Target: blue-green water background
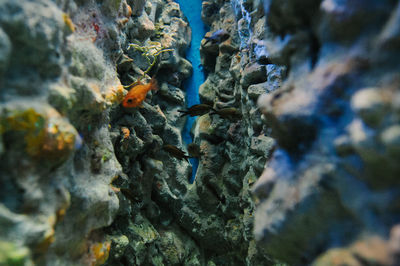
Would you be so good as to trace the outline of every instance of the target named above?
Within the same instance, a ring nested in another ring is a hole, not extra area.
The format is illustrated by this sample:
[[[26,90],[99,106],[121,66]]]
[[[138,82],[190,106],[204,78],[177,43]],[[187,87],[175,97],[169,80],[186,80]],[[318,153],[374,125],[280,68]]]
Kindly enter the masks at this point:
[[[187,18],[192,31],[192,41],[186,53],[186,58],[192,63],[193,69],[193,73],[191,77],[183,83],[186,90],[186,102],[188,107],[200,103],[199,96],[199,87],[205,80],[205,74],[202,69],[201,64],[199,48],[200,48],[201,41],[208,30],[201,19],[202,0],[175,0],[179,4],[182,11]],[[184,142],[187,144],[191,143],[193,139],[190,134],[190,131],[195,120],[195,117],[189,117],[189,115],[182,134]],[[196,172],[198,165],[198,160],[191,158],[190,161],[193,167],[190,183],[194,182]]]

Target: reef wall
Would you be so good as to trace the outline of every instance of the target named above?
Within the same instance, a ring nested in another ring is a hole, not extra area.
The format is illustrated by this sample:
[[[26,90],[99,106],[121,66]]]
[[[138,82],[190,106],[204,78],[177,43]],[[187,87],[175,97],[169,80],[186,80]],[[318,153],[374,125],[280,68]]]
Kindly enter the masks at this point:
[[[190,41],[190,29],[184,20],[177,4],[167,1],[42,1],[0,1],[0,119],[0,157],[0,264],[27,265],[98,265],[105,262],[116,243],[123,249],[125,239],[129,245],[129,239],[112,233],[108,237],[102,228],[118,223],[120,215],[125,215],[129,221],[140,214],[140,209],[147,209],[151,218],[159,215],[151,207],[152,190],[163,187],[165,182],[173,183],[175,187],[167,192],[173,196],[176,190],[185,190],[190,169],[188,162],[179,162],[164,154],[157,155],[163,142],[181,145],[180,130],[184,122],[178,119],[177,106],[184,107],[184,93],[179,88],[181,80],[191,74],[191,64],[181,57]],[[132,83],[141,76],[147,78],[157,72],[159,82],[158,105],[149,100],[140,110],[126,111],[119,105],[126,92],[123,86]],[[170,235],[161,238],[145,219],[126,229],[132,231],[131,245],[139,248],[156,238],[167,245]],[[134,228],[141,228],[142,224],[149,225],[135,235]],[[154,58],[155,68],[149,68]],[[174,178],[159,180],[160,176]],[[163,170],[163,162],[170,167]],[[130,192],[129,186],[136,188]]]
[[[124,183],[120,200],[126,202],[114,222],[106,231],[114,241],[107,264],[112,265],[227,265],[260,264],[270,260],[256,250],[252,232],[252,215],[254,210],[249,191],[249,187],[261,173],[267,153],[261,149],[253,152],[258,160],[258,169],[252,170],[247,165],[246,156],[250,153],[241,135],[246,126],[240,127],[236,116],[223,119],[219,117],[207,114],[199,117],[192,130],[194,141],[202,155],[194,184],[189,184],[190,170],[185,160],[181,161],[167,154],[154,152],[150,149],[140,151],[135,158],[132,153],[124,152],[127,164],[123,172],[127,174],[127,181],[120,180]],[[153,119],[147,120],[154,134],[159,135],[162,144],[173,144],[185,150],[176,134],[172,137],[167,124],[182,126],[184,119],[176,116],[176,109],[183,109],[183,98],[177,101],[162,94],[155,94],[153,104],[159,104],[161,111],[166,114],[166,127],[156,132]],[[187,77],[178,72],[177,79],[171,79],[170,69],[178,67],[180,63],[165,65],[165,80],[162,75],[164,64],[162,60],[158,68],[158,80],[162,87],[167,87],[166,92],[173,96],[183,88],[181,80]],[[228,2],[218,5],[217,14],[219,9],[228,11],[231,17],[232,34],[236,39],[226,45],[225,60],[230,60],[238,50],[236,27],[231,4]],[[166,16],[161,16],[155,21],[167,33],[170,26]],[[125,121],[116,123],[116,128],[133,122],[128,114]],[[209,79],[217,79],[217,71],[210,67]],[[231,99],[238,97],[229,87],[227,96]],[[205,101],[200,93],[202,103],[214,105],[214,99]],[[228,147],[244,149],[244,152],[227,151]],[[220,67],[225,73],[229,73],[229,64]],[[218,45],[212,45],[211,50],[218,53]],[[122,151],[124,144],[117,141],[116,145]],[[182,22],[186,21],[185,16],[179,13],[179,18]],[[179,7],[171,1],[165,8],[169,8],[173,5]],[[178,35],[177,38],[187,39],[187,35]],[[231,102],[231,107],[239,107],[238,103]],[[231,126],[230,133],[225,134]],[[255,101],[251,104],[255,109]],[[244,182],[242,178],[247,174]]]
[[[210,28],[200,47],[202,65],[209,75],[199,89],[200,101],[213,107],[214,111],[198,117],[192,129],[193,141],[200,155],[196,181],[190,185],[191,166],[187,160],[173,157],[162,147],[169,143],[187,152],[180,135],[186,119],[177,111],[185,109],[185,81],[194,69],[184,56],[191,39],[191,29],[178,4],[169,0],[45,0],[29,1],[0,0],[0,265],[272,265],[284,263],[291,265],[398,265],[400,255],[400,189],[399,98],[400,4],[393,0],[376,1],[294,0],[203,0],[202,19]],[[120,103],[130,88],[140,81],[146,84],[155,75],[159,91],[148,93],[146,100],[140,108],[123,108]],[[230,37],[219,41],[212,34],[223,28]]]
[[[163,0],[145,1],[57,1],[43,0],[39,1],[0,1],[1,51],[0,65],[1,107],[0,185],[1,263],[52,265],[187,265],[253,264],[267,259],[257,252],[252,234],[253,204],[248,189],[261,172],[268,152],[257,147],[260,142],[270,146],[273,141],[269,138],[253,139],[251,151],[246,147],[249,142],[241,137],[247,125],[240,126],[239,114],[223,119],[217,115],[201,117],[193,133],[202,153],[200,174],[195,184],[189,184],[191,169],[189,162],[173,157],[162,149],[163,145],[170,144],[186,150],[182,145],[181,132],[185,121],[177,111],[185,107],[185,89],[181,82],[192,74],[192,66],[183,56],[190,42],[191,30],[184,16],[175,2]],[[140,79],[145,83],[155,74],[159,90],[149,95],[141,108],[124,109],[120,104],[130,85]],[[230,3],[218,3],[218,8],[227,11],[230,21],[232,41],[223,46],[225,61],[234,57],[239,45],[233,13]],[[229,73],[229,65],[222,62],[217,70],[210,68],[210,78],[217,83],[218,73]],[[229,89],[224,95],[239,113],[240,104],[231,100],[242,97]],[[249,167],[245,158],[249,153],[256,163]],[[218,44],[208,48],[212,53],[219,52]],[[237,154],[235,147],[244,148]],[[255,109],[254,98],[250,106]],[[256,119],[260,128],[259,114]]]
[[[220,195],[242,195],[248,191],[245,184],[252,184],[258,177],[259,170],[264,172],[251,189],[256,199],[248,201],[250,208],[237,198],[241,209],[252,216],[252,207],[256,204],[254,232],[257,248],[263,248],[256,254],[263,254],[262,262],[247,260],[250,265],[273,264],[279,261],[293,265],[371,265],[398,265],[400,249],[398,232],[400,188],[398,183],[399,169],[398,129],[399,59],[399,5],[397,1],[270,1],[203,1],[203,19],[211,26],[211,32],[221,29],[227,29],[232,37],[218,45],[203,45],[201,49],[203,66],[211,73],[200,89],[201,102],[212,104],[217,109],[235,107],[237,112],[229,118],[216,115],[200,117],[194,130],[195,138],[204,147],[213,147],[213,153],[223,152],[226,156],[218,167],[212,168],[220,157],[212,159],[208,166],[204,158],[200,163],[197,179],[203,190],[212,187]],[[252,239],[246,238],[252,246]]]
[[[62,265],[104,261],[109,249],[109,242],[90,234],[97,229],[109,225],[113,220],[119,208],[118,198],[109,185],[121,171],[121,167],[115,157],[109,129],[109,113],[111,108],[117,104],[123,90],[114,67],[115,54],[111,52],[120,46],[119,37],[123,21],[129,15],[126,2],[110,1],[103,5],[76,3],[72,1],[0,1],[1,68],[0,91],[1,146],[0,151],[0,230],[2,263],[9,265],[49,264]]]
[[[266,36],[261,43],[267,69],[274,64],[285,66],[287,73],[280,89],[259,98],[259,106],[266,124],[271,128],[271,135],[277,142],[277,148],[262,175],[253,188],[258,200],[255,217],[255,237],[268,255],[294,265],[399,265],[399,241],[398,226],[400,215],[400,192],[399,179],[400,173],[399,132],[399,71],[400,5],[398,1],[345,1],[321,0],[297,1],[293,0],[281,1],[264,1]]]

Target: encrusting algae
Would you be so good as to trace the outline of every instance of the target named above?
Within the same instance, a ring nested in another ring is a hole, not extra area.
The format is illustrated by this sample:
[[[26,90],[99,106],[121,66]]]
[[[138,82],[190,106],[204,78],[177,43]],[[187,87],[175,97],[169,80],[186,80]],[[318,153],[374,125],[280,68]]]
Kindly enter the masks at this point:
[[[124,87],[120,84],[115,87],[111,87],[109,90],[109,91],[105,96],[105,100],[109,103],[111,104],[118,103],[118,104],[122,102],[124,98],[124,91],[125,93]]]
[[[65,13],[63,13],[63,19],[66,25],[70,30],[71,32],[75,32],[75,28],[76,29],[74,24],[71,19],[69,15]]]
[[[130,130],[126,127],[121,127],[121,131],[123,135],[123,139],[129,139],[130,135]]]
[[[103,243],[101,242],[92,244],[90,247],[90,253],[91,257],[90,260],[90,265],[93,266],[99,266],[104,264],[107,260],[108,259],[111,246],[111,242],[107,241]]]
[[[52,158],[53,155],[63,155],[68,154],[75,148],[76,132],[72,127],[65,129],[56,115],[57,113],[46,115],[41,114],[31,107],[29,109],[7,113],[1,117],[1,126],[0,133],[3,134],[9,132],[19,132],[23,134],[25,145],[25,150],[31,157],[43,157],[41,156]]]
[[[51,230],[46,231],[41,242],[35,247],[34,251],[38,254],[42,254],[46,253],[51,244],[55,241],[55,232],[54,228],[49,229]],[[55,218],[53,222],[51,222],[54,227],[56,220]]]

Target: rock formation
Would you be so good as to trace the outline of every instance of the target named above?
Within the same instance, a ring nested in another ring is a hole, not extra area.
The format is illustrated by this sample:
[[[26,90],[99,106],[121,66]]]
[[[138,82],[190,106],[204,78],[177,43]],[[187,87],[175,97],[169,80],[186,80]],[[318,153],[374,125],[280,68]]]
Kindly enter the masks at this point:
[[[293,0],[204,0],[201,16],[210,29],[205,38],[222,29],[229,34],[211,41],[203,40],[200,52],[207,79],[199,89],[201,103],[214,107],[209,113],[198,117],[192,129],[194,147],[200,157],[195,183],[188,183],[192,170],[188,161],[174,157],[165,150],[165,145],[173,145],[187,153],[180,134],[186,120],[178,111],[186,108],[183,82],[196,70],[184,56],[193,32],[178,4],[170,0],[45,0],[29,1],[0,0],[0,265],[283,265],[399,265],[400,233],[398,222],[400,210],[400,126],[399,62],[400,40],[400,4],[392,0],[377,1]],[[139,82],[146,83],[154,76],[158,82],[158,91],[149,93],[140,108],[124,108],[120,104],[129,89]]]
[[[267,125],[271,128],[271,135],[277,142],[277,148],[262,175],[253,188],[259,200],[255,217],[255,237],[269,255],[293,265],[303,265],[313,263],[317,265],[371,265],[399,265],[391,259],[394,253],[387,248],[390,229],[398,222],[399,206],[399,153],[397,148],[399,118],[398,114],[399,78],[399,4],[394,1],[292,1],[272,1],[264,1],[267,34],[263,44],[263,53],[266,62],[286,66],[287,76],[280,89],[259,98],[259,106]],[[344,248],[330,250],[314,261],[315,257],[333,247]]]

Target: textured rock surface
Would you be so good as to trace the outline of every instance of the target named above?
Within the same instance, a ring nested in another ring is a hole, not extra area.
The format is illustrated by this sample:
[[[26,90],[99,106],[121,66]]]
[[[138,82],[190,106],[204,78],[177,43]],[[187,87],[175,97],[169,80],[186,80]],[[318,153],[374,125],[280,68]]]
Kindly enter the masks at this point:
[[[190,29],[178,5],[170,1],[67,1],[61,2],[43,1],[0,2],[1,145],[0,230],[1,250],[10,254],[0,258],[4,261],[15,260],[28,265],[32,261],[39,264],[74,265],[219,265],[265,264],[269,259],[257,251],[252,233],[254,204],[248,191],[260,173],[276,142],[266,135],[254,100],[263,92],[254,88],[248,97],[246,90],[249,86],[265,88],[272,81],[264,75],[268,68],[251,60],[237,33],[235,10],[230,3],[212,2],[213,11],[203,5],[203,12],[212,12],[211,29],[230,28],[231,39],[221,44],[202,46],[203,60],[211,72],[200,97],[216,108],[235,107],[234,115],[207,115],[200,117],[193,132],[202,154],[195,184],[189,186],[190,166],[185,160],[177,160],[160,148],[168,143],[182,148],[181,131],[184,121],[177,111],[185,106],[182,81],[192,73],[192,65],[182,57],[190,42]],[[160,90],[157,94],[149,93],[143,108],[125,109],[119,104],[127,91],[123,87],[141,78],[145,81],[156,74]],[[155,58],[159,49],[172,49],[161,53]]]
[[[166,232],[156,231],[148,219],[158,219],[158,205],[152,204],[151,195],[156,178],[169,179],[174,188],[166,193],[172,196],[180,190],[186,191],[186,179],[191,167],[185,162],[178,162],[165,154],[158,152],[163,142],[177,145],[181,143],[179,129],[183,121],[175,119],[167,122],[167,117],[176,117],[176,107],[184,105],[182,91],[174,96],[175,106],[168,103],[171,98],[159,99],[159,105],[147,104],[140,110],[123,110],[119,105],[125,93],[123,86],[132,83],[149,68],[149,62],[136,49],[128,49],[128,44],[135,42],[141,47],[151,47],[149,53],[160,48],[172,48],[171,52],[165,52],[149,74],[157,73],[162,86],[170,78],[173,85],[180,86],[180,81],[191,73],[191,65],[180,56],[190,40],[186,36],[189,30],[176,4],[159,1],[60,1],[0,1],[0,137],[0,225],[1,252],[0,263],[29,264],[31,260],[38,264],[57,265],[99,265],[106,261],[111,250],[111,261],[126,259],[124,251],[130,245],[140,249],[157,240],[161,256],[154,259],[162,262],[166,258],[180,262],[183,244],[191,241],[177,229],[171,229]],[[103,228],[115,221],[111,228],[118,228],[120,214],[133,223],[122,232]],[[139,258],[128,263],[143,265]],[[168,171],[163,169],[163,162],[170,167]],[[174,68],[174,75],[169,74],[170,67]],[[162,248],[172,250],[170,255]],[[113,181],[121,185],[122,192]],[[148,256],[143,251],[141,259]],[[133,185],[133,190],[124,190]]]
[[[150,105],[122,116],[117,111],[111,124],[114,146],[125,175],[121,175],[113,184],[122,191],[119,195],[122,206],[115,221],[106,231],[112,242],[108,265],[251,265],[264,264],[273,261],[257,250],[252,232],[254,205],[249,192],[251,186],[262,171],[265,163],[276,142],[262,132],[264,128],[256,104],[256,98],[247,96],[246,88],[241,87],[242,81],[246,86],[269,81],[263,75],[266,71],[266,65],[252,64],[243,75],[241,68],[250,62],[239,59],[240,40],[236,30],[234,9],[229,2],[223,3],[215,1],[213,15],[221,14],[210,22],[212,31],[220,28],[231,28],[232,38],[219,45],[203,46],[201,51],[205,65],[210,71],[209,77],[200,89],[200,97],[204,103],[212,104],[216,108],[237,107],[237,115],[206,115],[199,117],[193,128],[194,142],[199,145],[202,156],[194,185],[189,185],[190,168],[186,161],[180,161],[157,149],[163,144],[182,146],[179,129],[183,124],[181,119],[177,118],[177,109],[182,108],[181,82],[191,71],[190,65],[176,54],[172,58],[167,53],[158,66],[158,77],[160,92],[153,97],[152,104],[158,104],[163,116],[159,116]],[[171,43],[181,55],[188,43],[182,43],[188,33],[184,19],[176,3],[160,4],[163,10],[153,23],[168,34],[156,35],[155,40],[161,36],[160,43]],[[131,135],[126,139],[120,132],[121,127],[128,128]],[[120,76],[127,77],[127,70],[119,71]],[[212,54],[216,55],[211,63],[206,62]]]
[[[252,233],[253,227],[254,203],[248,190],[263,170],[264,165],[275,145],[275,141],[267,135],[267,127],[263,125],[260,113],[256,105],[257,97],[268,90],[267,66],[255,60],[253,52],[248,49],[247,45],[242,45],[243,39],[250,33],[238,28],[237,23],[244,17],[239,9],[244,8],[239,2],[203,1],[203,20],[210,25],[210,31],[207,36],[220,29],[227,29],[230,35],[229,39],[221,43],[213,43],[203,40],[200,52],[204,66],[209,72],[207,80],[200,88],[199,92],[201,101],[213,105],[214,109],[235,108],[234,115],[209,114],[199,117],[193,130],[194,142],[199,144],[204,154],[200,161],[196,177],[196,192],[203,205],[203,210],[196,210],[189,205],[186,211],[189,218],[191,213],[197,215],[201,228],[193,224],[191,230],[207,252],[213,252],[209,263],[232,265],[266,265],[273,262],[272,258],[260,251],[255,245]],[[204,233],[208,234],[214,245],[203,241],[202,237]],[[255,15],[254,19],[260,19],[261,13]],[[188,226],[186,221],[182,226]],[[261,40],[264,35],[259,34]],[[216,227],[207,226],[207,223]],[[229,247],[228,251],[223,247]]]
[[[329,250],[326,254],[314,261],[314,265],[398,265],[395,259],[395,252],[389,250],[386,242],[391,228],[398,221],[399,207],[399,154],[397,147],[399,118],[397,100],[399,92],[399,59],[398,32],[399,4],[394,1],[292,1],[264,1],[266,19],[266,36],[259,56],[261,61],[276,63],[289,70],[281,88],[258,99],[265,123],[271,128],[271,136],[277,140],[277,148],[262,175],[253,188],[258,201],[255,217],[255,237],[268,255],[291,264],[310,264],[317,256],[333,246],[342,248]]]
[[[191,166],[187,161],[175,158],[161,148],[167,143],[183,148],[181,130],[185,121],[177,112],[185,107],[185,92],[182,83],[194,70],[184,55],[190,41],[191,30],[177,3],[168,0],[14,1],[0,0],[0,265],[273,265],[281,261],[293,265],[398,265],[400,256],[400,232],[398,223],[400,210],[400,105],[399,46],[400,4],[395,1],[273,0],[203,0],[202,18],[211,27],[207,36],[220,29],[227,29],[231,37],[221,43],[202,41],[201,53],[203,66],[208,72],[208,78],[200,88],[200,99],[218,111],[198,117],[192,131],[201,156],[195,183],[190,185]],[[120,104],[127,91],[124,87],[140,79],[145,83],[155,74],[160,90],[148,94],[142,108],[125,109]]]
[[[95,239],[90,235],[94,230],[110,224],[118,210],[119,205],[117,196],[110,187],[110,183],[122,170],[114,155],[108,125],[110,108],[117,104],[118,92],[122,93],[122,88],[117,76],[110,51],[114,48],[104,36],[113,30],[117,30],[118,9],[122,9],[126,2],[113,3],[116,9],[107,17],[98,17],[102,13],[94,3],[81,4],[72,2],[55,3],[51,1],[0,1],[0,27],[2,48],[0,90],[1,103],[0,108],[1,127],[0,192],[1,223],[0,238],[10,246],[14,245],[16,250],[26,262],[32,260],[38,264],[85,264],[89,261],[101,260],[101,256],[90,251],[95,243],[102,243],[102,237]]]

